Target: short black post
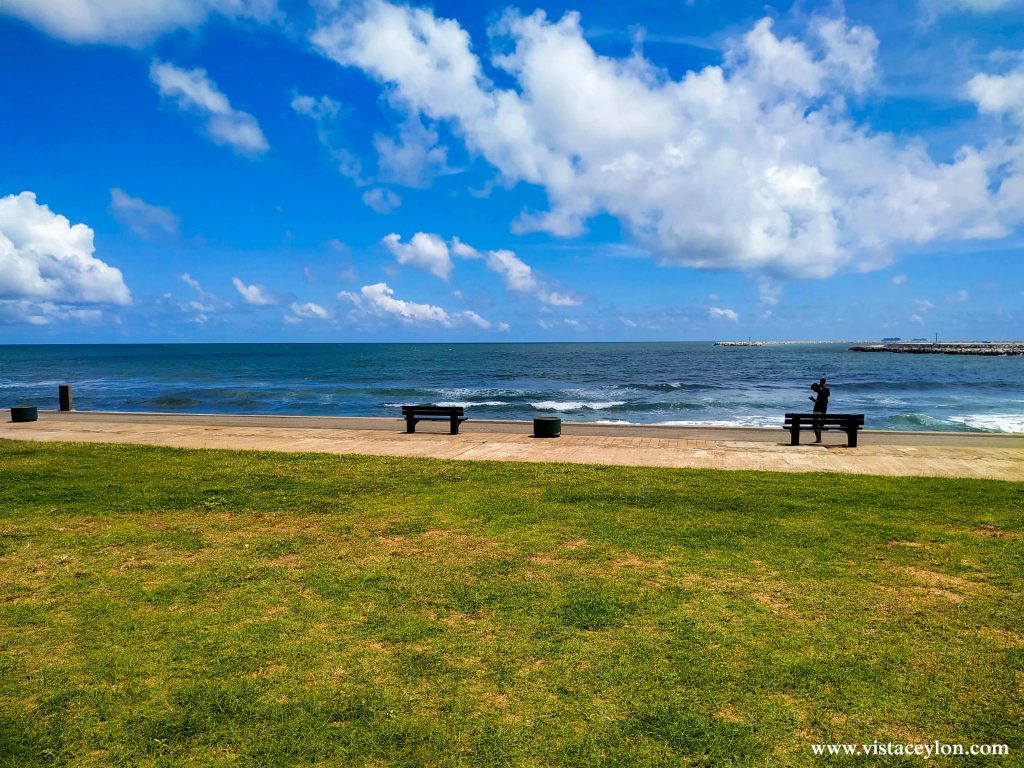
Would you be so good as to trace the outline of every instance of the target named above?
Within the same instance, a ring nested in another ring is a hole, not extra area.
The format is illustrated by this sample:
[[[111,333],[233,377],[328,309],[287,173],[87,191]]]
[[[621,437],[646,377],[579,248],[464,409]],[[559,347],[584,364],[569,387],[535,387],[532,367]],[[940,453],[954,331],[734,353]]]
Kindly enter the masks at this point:
[[[59,410],[63,412],[73,411],[72,390],[71,385],[65,384],[63,385],[59,385]]]
[[[15,423],[36,422],[38,418],[37,406],[15,406],[10,409],[11,413],[11,421]]]
[[[533,436],[537,438],[554,438],[560,436],[561,428],[561,419],[557,417],[545,416],[533,418]]]

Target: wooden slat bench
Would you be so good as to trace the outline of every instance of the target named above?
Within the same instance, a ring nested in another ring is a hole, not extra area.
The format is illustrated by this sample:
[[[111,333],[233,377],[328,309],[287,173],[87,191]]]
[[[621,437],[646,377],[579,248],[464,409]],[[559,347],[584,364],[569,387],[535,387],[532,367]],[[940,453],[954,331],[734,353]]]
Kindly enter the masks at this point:
[[[415,433],[415,424],[422,420],[435,421],[450,421],[450,434],[457,435],[462,422],[469,420],[464,415],[464,408],[459,406],[412,405],[402,405],[402,411],[407,427],[407,433]]]
[[[864,426],[864,414],[831,414],[809,413],[785,413],[784,429],[790,430],[791,440],[791,445],[800,445],[800,430],[813,430],[816,423],[823,431],[834,430],[840,430],[846,432],[848,440],[848,447],[857,447],[858,441],[858,430]]]

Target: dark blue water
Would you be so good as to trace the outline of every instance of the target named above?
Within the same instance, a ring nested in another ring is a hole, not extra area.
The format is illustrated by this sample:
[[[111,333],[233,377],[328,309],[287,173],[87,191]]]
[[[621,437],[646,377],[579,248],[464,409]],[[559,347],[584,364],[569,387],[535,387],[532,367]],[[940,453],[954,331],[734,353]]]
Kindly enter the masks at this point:
[[[832,389],[831,412],[865,412],[868,428],[1024,432],[1024,357],[970,357],[849,352],[846,345],[794,345],[724,348],[705,343],[411,344],[281,344],[0,346],[0,406],[27,404],[56,408],[57,384],[72,383],[77,409],[183,412],[398,416],[404,403],[463,404],[471,418],[528,419],[540,414],[581,421],[730,425],[779,425],[784,411],[809,410],[810,382],[827,375]]]

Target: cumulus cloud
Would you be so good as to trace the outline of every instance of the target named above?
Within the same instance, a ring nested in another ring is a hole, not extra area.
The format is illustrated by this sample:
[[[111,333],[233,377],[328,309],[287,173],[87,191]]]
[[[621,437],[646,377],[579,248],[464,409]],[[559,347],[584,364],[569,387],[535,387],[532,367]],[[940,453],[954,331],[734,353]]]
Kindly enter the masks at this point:
[[[530,266],[517,257],[513,251],[505,249],[481,252],[454,237],[451,251],[463,258],[482,258],[490,270],[501,276],[507,289],[517,293],[533,296],[543,303],[552,306],[568,307],[581,305],[583,301],[571,294],[553,290],[539,279]]]
[[[176,214],[168,208],[149,204],[140,198],[131,197],[124,190],[115,187],[110,190],[111,198],[110,208],[115,218],[140,238],[152,240],[168,236],[175,236],[179,233],[180,221]]]
[[[491,322],[487,320],[472,310],[466,310],[461,313],[461,316],[474,325],[482,329],[488,329],[492,326]]]
[[[384,188],[373,188],[368,190],[363,194],[362,199],[365,205],[375,212],[382,214],[388,214],[393,212],[401,205],[401,197],[391,190]]]
[[[400,264],[412,266],[426,271],[444,280],[449,280],[453,267],[447,244],[439,235],[416,232],[407,244],[402,244],[400,235],[392,233],[383,238],[382,242]]]
[[[163,98],[173,101],[179,110],[200,116],[205,122],[205,131],[215,143],[228,145],[241,154],[253,156],[264,153],[269,149],[269,145],[255,117],[248,113],[234,109],[226,96],[209,77],[203,68],[184,69],[171,64],[154,60],[150,68],[150,78]]]
[[[997,115],[1008,115],[1024,124],[1024,64],[1003,75],[992,75],[980,73],[972,77],[967,84],[967,95],[976,104],[979,112]]]
[[[450,327],[470,324],[483,329],[488,329],[493,324],[475,312],[468,310],[453,314],[438,306],[413,302],[394,297],[394,290],[386,283],[382,282],[363,286],[358,293],[344,291],[338,294],[339,298],[350,302],[354,307],[356,317],[374,317],[380,319],[396,319],[408,325]]]
[[[232,277],[232,283],[245,302],[248,304],[256,306],[264,306],[273,305],[278,303],[278,299],[263,286],[255,284],[247,284],[237,277]]]
[[[0,12],[18,17],[38,27],[50,35],[75,43],[112,43],[140,45],[169,30],[198,27],[212,14],[267,22],[276,14],[276,0],[4,0],[0,0]]]
[[[845,268],[872,269],[888,263],[897,248],[943,240],[1004,237],[1024,216],[1012,179],[997,178],[1006,154],[964,146],[949,162],[932,161],[923,142],[870,130],[848,110],[845,96],[863,94],[875,81],[877,39],[871,29],[834,18],[814,20],[803,39],[779,36],[766,18],[728,46],[722,66],[708,66],[675,80],[636,52],[623,59],[597,55],[585,38],[576,12],[551,22],[541,11],[526,17],[510,11],[492,31],[501,53],[491,60],[511,87],[496,85],[472,50],[468,33],[454,20],[438,18],[429,10],[370,0],[324,15],[311,39],[322,53],[342,65],[359,68],[386,87],[390,101],[404,104],[410,114],[450,124],[473,152],[488,160],[508,183],[525,182],[545,188],[550,209],[525,215],[516,222],[519,231],[542,230],[569,237],[581,233],[591,217],[608,212],[665,263],[712,269],[753,270],[776,275],[822,278]]]
[[[737,322],[739,319],[738,313],[732,309],[728,308],[711,307],[709,310],[709,316],[714,319],[725,319],[730,321]]]
[[[54,319],[85,316],[73,314],[82,309],[79,305],[128,305],[133,300],[119,269],[110,266],[94,256],[93,229],[82,223],[72,225],[66,217],[53,212],[45,205],[38,203],[34,193],[25,192],[0,198],[0,302],[4,302],[8,314],[23,311],[39,317]],[[94,308],[83,311],[95,312]]]
[[[293,302],[289,307],[292,313],[286,320],[290,318],[296,321],[308,319],[315,320],[329,320],[331,316],[329,311],[323,307],[313,302],[307,302],[303,303]]]

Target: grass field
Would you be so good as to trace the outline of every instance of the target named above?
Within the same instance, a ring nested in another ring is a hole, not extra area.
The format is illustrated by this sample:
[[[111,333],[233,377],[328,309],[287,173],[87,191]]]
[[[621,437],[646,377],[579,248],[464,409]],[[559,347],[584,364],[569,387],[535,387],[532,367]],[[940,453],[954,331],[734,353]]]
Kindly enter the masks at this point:
[[[955,765],[1020,765],[1024,747],[1024,487],[986,481],[728,472],[182,450],[127,446],[37,444],[0,441],[0,765],[620,766],[941,765],[941,760],[815,757],[810,743],[886,741],[1008,743],[1010,758],[960,758]]]

